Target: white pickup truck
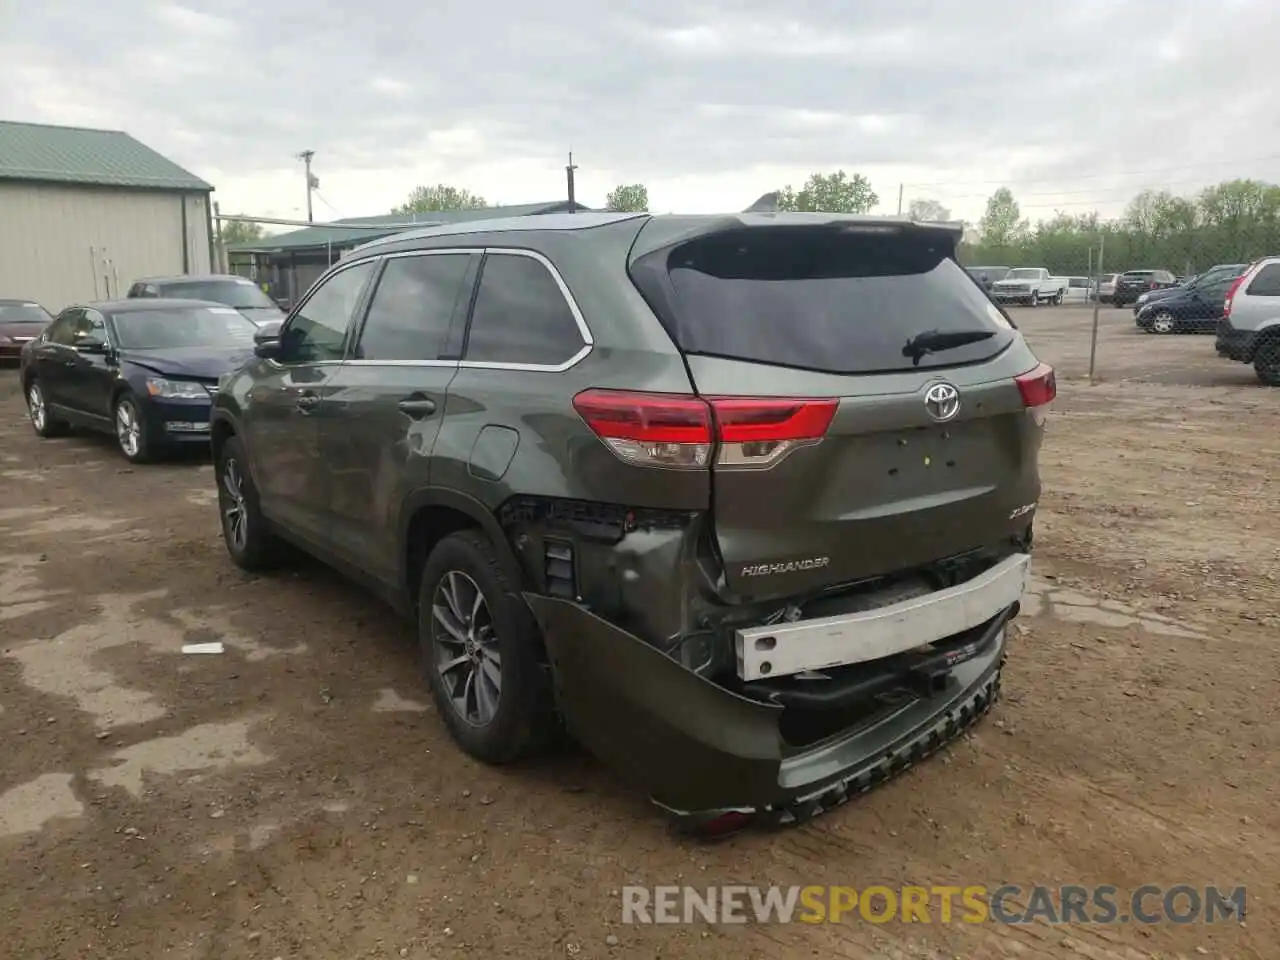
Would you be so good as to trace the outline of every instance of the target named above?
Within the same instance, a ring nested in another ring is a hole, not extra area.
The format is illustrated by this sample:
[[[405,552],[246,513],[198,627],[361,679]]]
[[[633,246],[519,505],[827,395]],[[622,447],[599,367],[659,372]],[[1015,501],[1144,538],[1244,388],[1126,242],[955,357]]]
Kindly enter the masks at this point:
[[[1023,268],[1012,268],[1005,277],[991,285],[990,294],[997,303],[1020,303],[1036,307],[1042,303],[1062,304],[1069,285],[1068,278],[1051,276],[1047,268]]]

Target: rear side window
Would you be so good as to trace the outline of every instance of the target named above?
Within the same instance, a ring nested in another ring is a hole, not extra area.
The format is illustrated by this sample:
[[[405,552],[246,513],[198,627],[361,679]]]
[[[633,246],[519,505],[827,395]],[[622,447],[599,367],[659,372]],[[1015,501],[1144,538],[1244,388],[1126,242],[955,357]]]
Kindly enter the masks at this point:
[[[437,360],[444,351],[452,320],[459,302],[464,297],[464,284],[471,259],[469,254],[434,254],[389,258],[376,288],[355,355],[355,359],[378,360]]]
[[[879,235],[809,228],[765,227],[718,232],[639,259],[632,275],[679,347],[685,352],[836,373],[867,373],[932,368],[986,360],[1002,351],[1015,336],[1011,324],[953,259],[951,241],[917,233]]]
[[[575,315],[558,283],[542,262],[529,256],[491,252],[485,257],[467,340],[465,359],[470,362],[549,366],[558,366],[569,361],[584,348],[585,343]]]
[[[1248,296],[1280,296],[1280,264],[1268,264],[1262,268],[1250,283],[1246,291]]]

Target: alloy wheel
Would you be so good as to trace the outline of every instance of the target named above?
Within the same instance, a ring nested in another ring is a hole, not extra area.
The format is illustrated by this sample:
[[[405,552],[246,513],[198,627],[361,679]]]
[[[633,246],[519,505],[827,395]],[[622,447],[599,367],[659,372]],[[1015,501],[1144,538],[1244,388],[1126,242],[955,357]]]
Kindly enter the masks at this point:
[[[243,481],[237,461],[233,458],[228,458],[224,463],[222,472],[220,496],[225,534],[233,549],[238,552],[244,552],[248,542],[248,521],[243,486]]]
[[[1169,312],[1162,312],[1155,317],[1152,324],[1153,328],[1157,333],[1166,334],[1172,333],[1175,328],[1175,319]]]
[[[123,400],[117,405],[116,418],[116,434],[121,448],[127,457],[132,458],[138,455],[141,445],[141,425],[139,416],[136,408],[130,400]]]
[[[484,594],[474,579],[462,571],[450,569],[438,582],[432,598],[432,642],[435,664],[453,708],[461,718],[472,725],[483,726],[489,724],[497,714],[501,692],[501,658],[491,612]]]
[[[32,384],[28,392],[28,399],[29,413],[32,425],[39,432],[45,430],[47,411],[42,392],[38,384]]]

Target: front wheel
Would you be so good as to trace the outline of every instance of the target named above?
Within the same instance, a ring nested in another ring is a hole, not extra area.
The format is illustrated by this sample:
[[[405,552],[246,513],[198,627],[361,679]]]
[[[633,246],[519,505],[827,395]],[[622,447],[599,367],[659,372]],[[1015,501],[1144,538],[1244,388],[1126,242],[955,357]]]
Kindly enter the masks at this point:
[[[1255,373],[1260,383],[1266,386],[1280,386],[1280,341],[1272,341],[1259,347],[1255,355],[1254,362]]]
[[[1157,334],[1171,334],[1175,332],[1177,328],[1177,321],[1170,312],[1162,311],[1154,317],[1151,323],[1151,327]]]
[[[222,532],[229,555],[236,565],[249,572],[259,572],[277,565],[285,547],[267,528],[258,505],[258,494],[246,467],[247,461],[240,439],[231,436],[221,447],[215,465],[215,473]]]
[[[123,456],[131,463],[145,463],[150,461],[153,457],[146,418],[134,397],[126,392],[117,399],[114,411],[115,434],[119,448]]]
[[[55,419],[50,410],[42,388],[38,381],[32,381],[27,388],[26,395],[30,421],[35,433],[42,438],[50,438],[62,434],[66,429],[66,424]]]
[[[1064,302],[1064,291],[1059,290],[1056,294],[1053,300],[1053,304],[1056,306],[1061,306]]]
[[[1029,299],[1028,305],[1034,308],[1040,306],[1040,301],[1038,293],[1032,293]]]
[[[429,554],[421,580],[418,604],[419,642],[432,696],[449,733],[466,752],[485,763],[502,764],[517,760],[544,745],[556,727],[548,673],[542,659],[536,621],[491,542],[479,531],[464,531],[444,537]]]

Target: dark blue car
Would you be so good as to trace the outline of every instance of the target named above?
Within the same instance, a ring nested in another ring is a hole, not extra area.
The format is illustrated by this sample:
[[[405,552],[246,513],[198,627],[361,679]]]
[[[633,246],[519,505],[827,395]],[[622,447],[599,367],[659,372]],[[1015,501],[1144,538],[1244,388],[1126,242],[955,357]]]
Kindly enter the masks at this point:
[[[61,312],[37,339],[25,345],[21,357],[21,376],[33,429],[42,437],[54,436],[73,425],[114,434],[123,455],[133,463],[156,459],[176,446],[209,443],[211,398],[221,376],[236,369],[252,355],[258,326],[235,309],[213,302],[171,299],[133,299],[71,306]]]
[[[1244,265],[1225,265],[1202,274],[1189,284],[1162,292],[1162,296],[1140,305],[1135,316],[1135,324],[1140,330],[1162,334],[1189,332],[1214,333],[1223,314],[1226,294],[1234,281],[1244,269]]]

